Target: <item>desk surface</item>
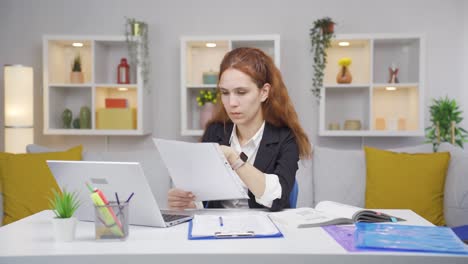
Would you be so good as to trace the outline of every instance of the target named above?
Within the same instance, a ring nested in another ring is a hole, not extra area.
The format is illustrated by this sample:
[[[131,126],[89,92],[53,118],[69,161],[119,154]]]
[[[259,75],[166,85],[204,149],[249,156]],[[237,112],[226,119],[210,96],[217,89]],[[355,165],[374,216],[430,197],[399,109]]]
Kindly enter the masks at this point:
[[[370,252],[348,253],[331,237],[321,228],[314,228],[298,229],[294,227],[278,224],[285,238],[241,239],[213,240],[187,240],[188,223],[166,228],[157,228],[130,226],[130,235],[126,241],[94,241],[94,222],[78,222],[75,242],[54,242],[51,219],[53,215],[51,211],[44,211],[0,228],[0,263],[147,263],[180,263],[185,260],[194,263],[237,263],[310,263],[314,261],[318,263],[414,263],[468,263],[468,257],[455,255],[383,252]],[[431,224],[410,210],[381,210],[384,212],[407,219],[405,224],[428,225]],[[204,210],[203,213],[227,214],[234,213],[246,213],[246,210]],[[252,209],[247,211],[252,214]]]

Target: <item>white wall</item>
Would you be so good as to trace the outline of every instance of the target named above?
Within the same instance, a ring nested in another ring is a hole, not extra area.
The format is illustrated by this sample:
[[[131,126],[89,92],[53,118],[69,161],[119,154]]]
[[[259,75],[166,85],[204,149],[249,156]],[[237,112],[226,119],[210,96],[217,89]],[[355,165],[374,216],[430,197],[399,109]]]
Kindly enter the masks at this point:
[[[434,97],[448,95],[459,99],[467,112],[468,99],[467,84],[468,68],[464,67],[463,61],[468,61],[468,55],[464,47],[468,41],[468,19],[463,15],[468,9],[468,5],[459,0],[397,0],[391,1],[363,0],[359,1],[331,0],[314,1],[310,0],[285,1],[281,0],[241,0],[231,1],[209,0],[190,1],[120,0],[40,0],[0,0],[0,64],[17,63],[33,66],[35,75],[35,142],[57,148],[83,144],[87,150],[119,150],[153,148],[150,137],[132,137],[42,136],[42,35],[49,34],[111,35],[123,34],[124,16],[131,17],[146,21],[150,27],[151,78],[154,115],[154,136],[187,140],[196,140],[196,138],[180,137],[179,40],[180,35],[215,34],[281,34],[281,67],[285,81],[305,129],[315,144],[339,148],[357,148],[364,144],[382,147],[393,147],[423,142],[423,138],[317,138],[318,122],[318,110],[310,89],[312,85],[310,43],[308,33],[313,21],[324,16],[330,16],[338,23],[336,30],[339,34],[362,33],[422,33],[426,35],[427,46],[426,63],[426,104]],[[0,76],[3,85],[3,70]]]

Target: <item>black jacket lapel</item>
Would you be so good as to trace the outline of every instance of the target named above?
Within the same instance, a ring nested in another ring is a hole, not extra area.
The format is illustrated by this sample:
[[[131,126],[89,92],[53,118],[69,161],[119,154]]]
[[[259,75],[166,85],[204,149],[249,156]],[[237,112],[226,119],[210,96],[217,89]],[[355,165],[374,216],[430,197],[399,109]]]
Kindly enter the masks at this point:
[[[255,159],[254,166],[261,171],[268,173],[267,169],[274,157],[276,157],[278,151],[276,148],[277,144],[279,141],[279,130],[273,126],[265,122],[265,126],[261,142]]]

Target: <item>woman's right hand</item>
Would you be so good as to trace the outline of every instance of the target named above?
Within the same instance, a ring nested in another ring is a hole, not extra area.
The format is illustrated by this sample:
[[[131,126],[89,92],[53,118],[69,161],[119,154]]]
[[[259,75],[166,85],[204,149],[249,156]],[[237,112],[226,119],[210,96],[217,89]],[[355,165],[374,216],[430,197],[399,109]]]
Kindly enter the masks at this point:
[[[175,188],[173,188],[168,191],[168,204],[170,209],[181,210],[190,208],[195,210],[196,206],[194,202],[195,200],[195,196],[190,192]]]

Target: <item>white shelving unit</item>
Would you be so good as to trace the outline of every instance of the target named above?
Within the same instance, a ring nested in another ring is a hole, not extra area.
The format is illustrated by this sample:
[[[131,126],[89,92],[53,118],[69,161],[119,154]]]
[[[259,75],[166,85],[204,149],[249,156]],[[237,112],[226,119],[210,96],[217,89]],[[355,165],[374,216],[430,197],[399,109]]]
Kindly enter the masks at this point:
[[[130,70],[130,84],[117,84],[117,68],[121,58],[129,58],[125,36],[43,36],[43,46],[44,122],[44,134],[49,135],[143,135],[151,133],[150,102],[150,96],[146,96],[140,68]],[[123,98],[127,100],[128,107],[133,113],[133,127],[124,129],[99,129],[97,125],[97,111],[105,106],[105,98]],[[62,113],[67,108],[72,111],[73,119],[78,117],[82,106],[87,106],[91,111],[91,129],[85,129],[63,128]],[[73,59],[78,53],[81,57],[82,65],[82,71],[84,75],[84,83],[76,84],[70,82],[70,75]],[[83,43],[83,47],[75,47],[71,45],[76,42]]]
[[[200,125],[200,107],[197,105],[196,98],[200,90],[205,89],[216,89],[217,84],[203,84],[203,72],[218,72],[222,59],[227,52],[238,47],[252,47],[259,48],[272,57],[278,68],[280,64],[280,39],[279,35],[250,35],[246,36],[181,36],[181,134],[185,136],[200,136],[204,133]],[[217,47],[207,47],[206,43],[215,43]]]
[[[328,64],[325,70],[324,83],[320,105],[319,126],[319,136],[360,136],[364,137],[381,136],[395,137],[400,136],[424,136],[424,110],[423,106],[424,92],[424,60],[425,48],[423,36],[419,35],[338,35],[332,42],[332,46],[327,50],[328,58]],[[353,79],[351,84],[337,84],[336,77],[340,70],[338,60],[343,57],[348,57],[352,59],[352,63],[349,67]],[[345,130],[344,124],[347,120],[358,120],[361,124],[361,130]],[[394,63],[398,69],[398,83],[389,83],[389,69]],[[350,46],[340,46],[339,42],[348,42]],[[336,130],[336,124],[340,126]]]

